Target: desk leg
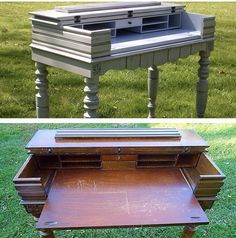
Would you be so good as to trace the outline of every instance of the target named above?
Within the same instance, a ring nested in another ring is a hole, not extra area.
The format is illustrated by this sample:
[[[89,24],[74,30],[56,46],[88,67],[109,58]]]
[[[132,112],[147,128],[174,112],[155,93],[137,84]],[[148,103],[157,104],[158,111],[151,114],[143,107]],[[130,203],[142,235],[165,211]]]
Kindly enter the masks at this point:
[[[41,238],[55,238],[53,231],[45,229],[40,230],[39,232],[41,236]]]
[[[209,71],[208,67],[209,63],[209,57],[210,53],[206,51],[200,51],[199,55],[200,55],[199,65],[200,65],[198,72],[199,81],[197,83],[197,103],[196,101],[197,116],[201,118],[204,117],[205,110],[206,108],[208,93],[208,81],[207,79],[209,75]]]
[[[196,231],[196,226],[194,225],[188,225],[184,227],[184,230],[181,237],[184,238],[192,238],[194,235]]]
[[[84,99],[84,108],[86,111],[84,114],[84,118],[97,118],[98,116],[96,111],[98,107],[99,103],[99,99],[97,95],[98,91],[99,76],[96,76],[92,78],[85,78],[84,81],[86,85],[84,89],[84,91],[86,95]]]
[[[155,118],[156,101],[157,93],[158,82],[159,74],[157,66],[153,65],[152,66],[148,68],[148,101],[149,101],[148,105],[149,113],[148,118]]]
[[[37,118],[48,118],[49,116],[49,109],[48,90],[48,83],[47,76],[48,72],[46,69],[46,65],[37,62],[35,63],[36,69],[35,73],[37,77],[37,78],[35,82],[36,84],[36,90],[38,91],[35,97],[36,99],[36,112]]]

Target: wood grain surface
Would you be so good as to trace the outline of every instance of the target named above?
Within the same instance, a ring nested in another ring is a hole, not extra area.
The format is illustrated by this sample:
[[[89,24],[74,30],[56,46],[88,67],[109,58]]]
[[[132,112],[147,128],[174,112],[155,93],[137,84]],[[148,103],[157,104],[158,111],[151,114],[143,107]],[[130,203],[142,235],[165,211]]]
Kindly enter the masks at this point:
[[[158,169],[124,170],[111,171],[107,170],[59,170],[52,184],[49,195],[36,227],[39,229],[73,229],[94,227],[95,228],[144,226],[167,225],[198,224],[207,224],[208,220],[204,212],[197,201],[179,168],[160,168]]]

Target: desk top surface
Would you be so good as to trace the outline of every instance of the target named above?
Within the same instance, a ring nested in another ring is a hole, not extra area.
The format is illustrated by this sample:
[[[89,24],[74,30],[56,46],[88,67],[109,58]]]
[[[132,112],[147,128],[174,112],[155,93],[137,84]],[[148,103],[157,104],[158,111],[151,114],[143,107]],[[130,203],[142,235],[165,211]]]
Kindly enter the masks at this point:
[[[197,201],[191,189],[179,169],[171,168],[160,168],[156,169],[128,170],[105,171],[97,170],[64,170],[58,171],[53,181],[49,195],[37,224],[38,229],[70,229],[96,227],[94,228],[117,227],[144,226],[167,225],[202,224],[207,224],[208,220],[204,212]]]
[[[93,137],[82,136],[79,138],[70,138],[66,139],[58,140],[57,141],[55,137],[58,131],[56,130],[38,130],[30,141],[25,148],[29,149],[54,148],[88,148],[92,149],[97,148],[113,148],[122,147],[127,148],[136,147],[134,148],[143,147],[149,148],[153,147],[157,148],[166,147],[184,147],[186,146],[191,147],[195,147],[204,148],[208,147],[208,143],[202,138],[193,130],[189,129],[182,129],[177,132],[182,136],[164,137],[160,137],[161,131],[155,132],[155,130],[163,130],[155,128],[146,129],[137,128],[123,129],[116,128],[108,130],[113,130],[115,131],[110,133],[110,137],[105,136],[99,138],[98,134],[105,133],[107,129],[99,128],[101,129],[97,129],[77,129],[85,135],[88,133],[93,134]],[[142,130],[145,130],[149,136],[141,136]],[[121,137],[116,135],[118,132],[123,136]],[[168,135],[171,131],[167,131],[166,134]],[[153,132],[153,136],[149,134]],[[132,137],[132,134],[137,136]],[[126,129],[129,132],[125,132]]]

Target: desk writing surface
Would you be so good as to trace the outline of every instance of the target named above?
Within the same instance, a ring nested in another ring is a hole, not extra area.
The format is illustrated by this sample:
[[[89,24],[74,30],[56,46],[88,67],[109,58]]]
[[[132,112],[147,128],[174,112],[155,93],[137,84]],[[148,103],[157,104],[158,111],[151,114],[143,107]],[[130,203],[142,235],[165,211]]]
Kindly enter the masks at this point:
[[[208,220],[204,212],[197,201],[191,189],[187,183],[180,170],[175,168],[156,168],[158,169],[115,170],[111,171],[107,170],[77,170],[75,169],[58,171],[51,187],[47,200],[37,224],[37,229],[61,229],[65,228],[70,229],[96,227],[94,228],[111,227],[148,226],[163,225],[202,224],[207,224]]]
[[[112,54],[121,53],[127,51],[132,51],[145,48],[154,47],[171,44],[175,44],[179,42],[201,39],[201,35],[200,31],[195,31],[187,29],[178,29],[174,30],[169,30],[157,32],[145,33],[146,34],[132,33],[130,31],[128,35],[124,30],[124,33],[119,35],[118,37],[112,39],[111,50]]]

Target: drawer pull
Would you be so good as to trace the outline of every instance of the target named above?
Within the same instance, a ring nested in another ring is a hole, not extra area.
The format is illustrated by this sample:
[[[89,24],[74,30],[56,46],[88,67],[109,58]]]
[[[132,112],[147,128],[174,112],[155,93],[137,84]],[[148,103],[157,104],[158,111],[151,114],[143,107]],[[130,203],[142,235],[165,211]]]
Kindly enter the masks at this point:
[[[130,22],[129,20],[128,24],[132,24],[131,20]]]

